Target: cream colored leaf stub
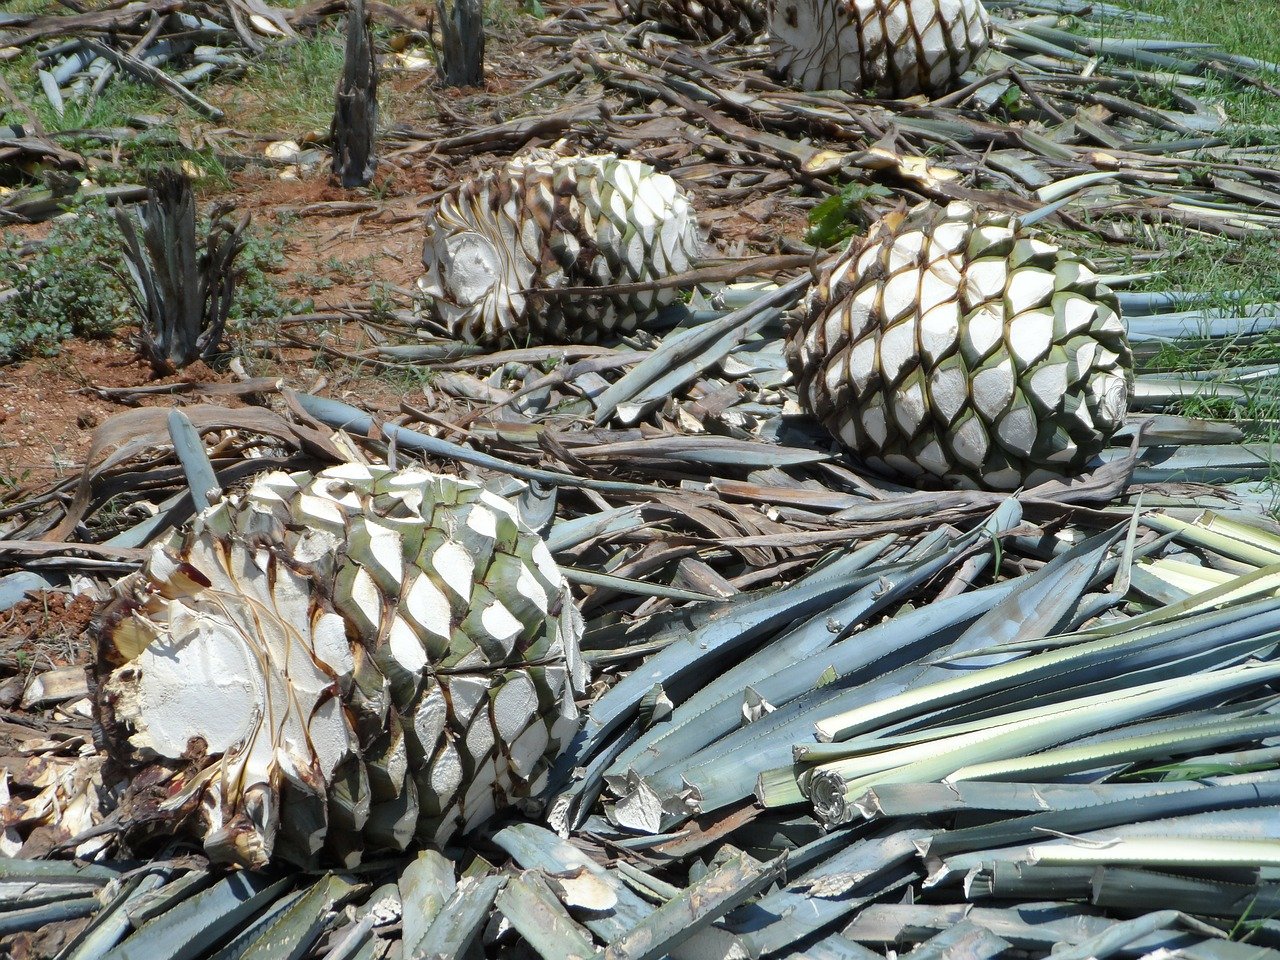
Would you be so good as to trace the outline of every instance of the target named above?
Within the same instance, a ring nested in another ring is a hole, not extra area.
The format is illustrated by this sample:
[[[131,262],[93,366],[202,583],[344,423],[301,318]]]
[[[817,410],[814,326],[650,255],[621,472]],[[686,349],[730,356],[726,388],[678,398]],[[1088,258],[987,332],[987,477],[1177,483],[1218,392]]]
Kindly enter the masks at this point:
[[[539,154],[515,160],[464,182],[443,197],[428,215],[423,260],[427,272],[418,280],[429,314],[459,340],[502,346],[594,341],[631,330],[675,299],[679,291],[673,287],[624,293],[556,295],[559,289],[649,283],[690,270],[700,254],[701,241],[691,203],[675,181],[640,162],[610,156],[562,157]]]
[[[345,464],[317,474],[264,475],[244,494],[215,505],[155,550],[143,570],[120,582],[100,621],[98,714],[111,755],[131,774],[126,808],[135,822],[196,831],[214,860],[259,866],[277,857],[306,865],[329,860],[351,865],[367,855],[418,843],[442,843],[515,801],[532,798],[577,722],[575,695],[584,685],[577,647],[580,628],[567,586],[539,537],[522,525],[513,509],[475,484],[421,470]]]
[[[989,46],[990,22],[981,0],[770,0],[769,19],[770,43],[777,71],[808,90],[836,89],[896,98],[945,92],[957,86],[961,76]]]
[[[943,208],[927,204],[887,218],[839,257],[812,290],[788,346],[788,360],[797,376],[800,401],[845,446],[877,472],[916,482],[1005,490],[1080,473],[1124,421],[1132,378],[1132,356],[1115,298],[1083,260],[1019,225],[1015,219],[955,203]]]

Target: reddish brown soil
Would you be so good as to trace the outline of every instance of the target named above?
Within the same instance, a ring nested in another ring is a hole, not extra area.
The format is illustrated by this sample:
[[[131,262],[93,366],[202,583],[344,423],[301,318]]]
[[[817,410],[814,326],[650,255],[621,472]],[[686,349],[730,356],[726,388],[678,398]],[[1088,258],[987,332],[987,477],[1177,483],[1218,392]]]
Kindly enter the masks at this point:
[[[374,187],[349,191],[330,182],[325,164],[294,179],[281,179],[281,167],[252,163],[233,173],[230,191],[205,187],[200,202],[231,201],[260,227],[279,226],[285,241],[285,264],[277,276],[288,294],[313,301],[319,313],[370,300],[377,285],[389,285],[400,307],[420,272],[421,216],[431,197],[481,161],[474,159],[433,156],[428,141],[421,150],[401,150],[385,156]],[[163,393],[143,399],[102,399],[93,387],[128,388],[168,383],[232,381],[235,375],[196,364],[176,376],[157,379],[134,350],[132,331],[123,330],[105,341],[68,341],[59,356],[0,367],[0,504],[80,472],[95,427],[128,405],[172,405],[193,402],[191,397]],[[396,74],[386,78],[398,99],[396,121],[412,127],[438,116],[451,134],[529,113],[532,106],[516,93],[545,67],[509,44],[497,43],[490,52],[486,87],[442,93],[428,73]],[[353,398],[374,409],[396,410],[406,387],[331,352],[328,356],[263,330],[259,339],[278,339],[280,346],[251,351],[246,365],[251,376],[279,376],[303,390],[324,386],[332,396]],[[776,253],[780,239],[804,234],[804,211],[768,197],[734,204],[728,210],[699,209],[699,215],[717,245],[733,256],[749,249]],[[329,322],[322,327],[284,328],[313,342],[322,333],[324,344],[347,355],[372,346],[359,324]],[[260,156],[269,139],[233,138],[240,155]],[[228,115],[225,129],[233,131],[253,105],[243,101]],[[551,111],[549,89],[540,92],[539,109]],[[24,236],[42,236],[46,224],[20,230]],[[301,139],[302,131],[280,131],[279,138]],[[415,387],[407,402],[420,404],[422,392]],[[193,141],[203,140],[203,131],[187,131]],[[218,399],[219,404],[237,405],[236,399]]]
[[[37,640],[41,663],[36,664],[37,669],[64,667],[88,661],[88,649],[82,638],[94,613],[95,603],[88,595],[72,596],[64,591],[35,591],[14,607],[0,615],[0,656],[16,654],[19,650],[31,655]]]
[[[153,380],[150,369],[128,342],[129,330],[107,340],[72,340],[64,343],[60,354],[0,368],[0,483],[36,487],[77,472],[94,427],[123,407],[94,395],[92,387],[120,388],[159,383],[223,381],[227,376],[198,363],[175,376]],[[174,402],[164,396],[141,401],[145,404]]]

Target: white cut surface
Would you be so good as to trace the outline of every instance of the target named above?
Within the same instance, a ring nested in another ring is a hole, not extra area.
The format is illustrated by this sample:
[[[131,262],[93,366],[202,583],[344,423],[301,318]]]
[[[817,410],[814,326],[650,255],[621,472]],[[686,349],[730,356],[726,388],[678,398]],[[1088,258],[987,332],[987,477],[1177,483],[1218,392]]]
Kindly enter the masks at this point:
[[[961,419],[955,426],[951,435],[951,447],[956,457],[964,464],[973,469],[981,468],[988,454],[990,445],[987,433],[978,417],[970,415]]]
[[[392,657],[401,668],[412,674],[420,673],[428,663],[426,652],[413,626],[406,620],[398,616],[393,616],[388,635],[389,649]]]
[[[962,331],[963,340],[968,355],[977,358],[986,357],[1000,344],[1005,332],[1002,312],[996,305],[988,305],[970,315]]]
[[[545,723],[540,720],[532,722],[514,741],[507,741],[511,768],[521,778],[528,779],[540,758],[545,754],[550,742],[549,734]]]
[[[473,675],[455,675],[443,680],[447,688],[448,698],[451,704],[453,719],[460,726],[469,724],[479,705],[486,700],[490,685],[489,678]]]
[[[887,384],[893,385],[898,383],[904,373],[916,359],[916,323],[908,319],[889,328],[883,332],[879,347],[879,356],[881,372]]]
[[[339,532],[345,530],[345,516],[342,510],[330,499],[303,492],[298,499],[298,511],[300,518],[308,524],[325,527]]]
[[[531,556],[539,572],[546,581],[554,586],[563,583],[563,577],[545,542],[539,538],[535,543],[531,552]]]
[[[1013,231],[1010,227],[993,224],[985,224],[976,228],[970,235],[968,250],[969,259],[974,260],[984,256],[987,252],[1000,247],[1010,242],[1013,238]]]
[[[861,424],[856,417],[846,416],[839,425],[837,432],[840,439],[852,450],[860,450],[862,442]]]
[[[974,307],[986,301],[1000,297],[1005,287],[1007,276],[1007,265],[1001,257],[987,260],[974,261],[969,264],[965,278],[965,295],[969,304]]]
[[[544,614],[549,610],[549,598],[547,592],[527,565],[521,564],[520,573],[517,579],[516,588],[518,594],[532,602],[537,609]]]
[[[865,432],[876,447],[883,447],[888,437],[888,423],[883,399],[880,394],[875,394],[862,411],[862,425]]]
[[[450,742],[446,740],[430,768],[429,786],[442,801],[441,805],[446,806],[454,799],[462,784],[463,770],[461,759],[456,747]]]
[[[431,562],[433,568],[448,588],[462,600],[466,601],[470,599],[474,584],[474,560],[460,543],[450,540],[443,543],[432,555]]]
[[[894,410],[896,422],[906,436],[911,437],[916,435],[929,412],[924,392],[923,381],[917,376],[913,376],[900,388]]]
[[[406,614],[422,629],[445,640],[449,639],[452,629],[452,615],[450,605],[445,595],[425,573],[419,573],[413,580],[404,596],[403,604]]]
[[[1028,312],[1014,317],[1008,324],[1007,343],[1011,354],[1019,369],[1026,369],[1047,355],[1052,345],[1052,321],[1047,315],[1036,312]]]
[[[346,481],[330,477],[322,471],[311,485],[311,492],[319,498],[330,500],[353,511],[358,511],[361,506],[361,499],[359,493]]]
[[[426,756],[430,758],[443,734],[447,720],[447,709],[443,693],[438,684],[433,684],[431,688],[420,700],[415,711],[412,722],[413,731]]]
[[[661,800],[645,780],[637,778],[631,789],[615,803],[612,819],[621,828],[651,835],[660,832],[663,815]]]
[[[355,665],[351,647],[346,638],[345,622],[340,615],[330,612],[323,612],[314,618],[312,629],[312,647],[317,658],[329,667],[339,679],[345,679],[353,673]]]
[[[495,737],[493,728],[487,715],[481,710],[474,719],[465,736],[466,752],[472,759],[487,757],[495,746]]]
[[[1058,407],[1068,390],[1068,371],[1066,362],[1058,363],[1045,362],[1038,365],[1029,375],[1028,382],[1030,390],[1039,401],[1051,409]]]
[[[322,776],[327,782],[339,764],[350,755],[354,739],[347,723],[341,702],[337,697],[330,697],[318,705],[312,714],[308,727],[308,739]]]
[[[877,373],[877,345],[874,337],[867,337],[853,345],[849,353],[849,365],[850,379],[854,387],[855,394],[860,396],[865,394],[868,390],[871,378]]]
[[[382,604],[382,595],[370,574],[362,567],[357,567],[351,584],[351,598],[355,604],[363,621],[361,628],[370,633],[377,633],[380,629],[383,609]]]
[[[466,810],[466,818],[463,825],[463,830],[469,830],[490,819],[496,811],[496,798],[491,788],[477,792],[470,805],[464,804],[464,810]]]
[[[495,279],[502,274],[504,268],[502,258],[490,239],[478,233],[464,232],[451,235],[445,241],[442,259],[448,279],[449,293],[459,305],[468,306],[478,303],[489,294],[495,285]]]
[[[537,715],[538,705],[537,692],[529,676],[521,671],[508,676],[494,697],[492,711],[499,738],[505,743],[512,743]]]
[[[361,563],[390,592],[398,592],[403,579],[403,548],[401,536],[397,530],[367,517],[362,517],[353,521],[348,546],[352,558]]]
[[[1060,336],[1078,333],[1088,330],[1097,314],[1097,306],[1091,301],[1078,295],[1070,294],[1056,297],[1054,303],[1056,325]]]
[[[1054,292],[1054,275],[1046,271],[1033,268],[1015,269],[1010,277],[1006,292],[1007,306],[1010,315],[1018,315],[1049,302]],[[1042,321],[1047,328],[1052,326],[1045,314]]]
[[[515,638],[522,632],[522,624],[501,602],[496,599],[481,611],[481,623],[485,631],[501,645],[505,655],[510,655],[513,649]]]
[[[972,376],[972,390],[974,406],[988,423],[994,422],[1009,406],[1013,399],[1017,381],[1012,362],[1006,356],[997,363],[979,370]]]
[[[469,528],[484,537],[491,539],[496,538],[497,534],[496,518],[493,512],[480,505],[473,505],[467,514],[466,523]]]
[[[322,476],[334,478],[359,487],[367,491],[375,477],[375,469],[379,476],[387,472],[387,468],[381,466],[375,467],[355,462],[349,462],[329,467],[322,471]]]
[[[920,256],[926,245],[927,239],[921,231],[911,231],[900,236],[896,239],[890,249],[888,261],[888,268],[891,273],[895,273],[909,267],[913,267],[919,262]]]
[[[919,293],[921,285],[921,274],[915,270],[904,270],[890,278],[884,286],[882,297],[882,308],[885,319],[892,323],[917,313],[922,309]]]
[[[932,371],[929,384],[929,393],[932,403],[932,410],[947,423],[951,423],[964,407],[968,400],[968,384],[963,366],[957,361]]]
[[[953,301],[947,301],[930,308],[921,307],[925,311],[921,317],[919,333],[922,355],[928,365],[935,365],[959,343],[960,318],[959,305]]]
[[[1123,376],[1109,373],[1099,376],[1097,383],[1091,385],[1092,390],[1099,398],[1099,414],[1110,422],[1109,426],[1113,428],[1124,420],[1128,406],[1128,384]]]
[[[1037,433],[1037,423],[1029,406],[1018,406],[1005,415],[998,423],[996,431],[1002,446],[1022,457],[1029,456],[1034,445]]]
[[[313,564],[324,558],[333,556],[343,542],[331,531],[319,528],[308,528],[301,534],[293,548],[293,558],[301,564]]]
[[[189,613],[177,606],[170,614],[170,635],[155,639],[127,669],[137,669],[139,676],[136,690],[137,732],[132,739],[137,746],[150,748],[163,757],[175,759],[184,755],[191,737],[203,737],[211,753],[223,753],[250,734],[254,719],[265,707],[266,687],[257,658],[252,656],[239,631],[221,620]]]

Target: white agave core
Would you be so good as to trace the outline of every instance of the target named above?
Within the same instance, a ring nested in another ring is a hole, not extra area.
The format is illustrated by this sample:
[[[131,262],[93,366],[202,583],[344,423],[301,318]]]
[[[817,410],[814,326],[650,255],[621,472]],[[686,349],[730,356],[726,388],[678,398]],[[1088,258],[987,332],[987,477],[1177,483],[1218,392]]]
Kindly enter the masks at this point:
[[[940,93],[949,90],[989,45],[990,21],[981,0],[770,0],[770,45],[778,71],[808,90],[840,89],[855,93],[866,92],[888,97],[904,97],[922,93]]]
[[[593,340],[616,329],[627,330],[676,298],[675,288],[652,290],[631,295],[550,299],[530,295],[530,291],[649,281],[688,270],[700,252],[701,241],[691,204],[674,180],[642,163],[606,155],[565,158],[541,153],[516,160],[461,184],[429,213],[423,256],[426,273],[417,281],[431,312],[456,338],[471,342],[556,342],[572,336]]]
[[[266,474],[241,498],[231,497],[197,517],[186,532],[155,548],[143,572],[144,607],[131,614],[121,649],[127,659],[102,686],[139,762],[199,760],[209,765],[183,791],[200,790],[208,845],[235,817],[248,816],[231,842],[241,863],[266,863],[279,825],[280,787],[285,783],[323,799],[336,770],[361,749],[344,703],[355,691],[355,635],[369,651],[381,646],[381,670],[421,688],[409,724],[432,779],[444,795],[439,841],[492,815],[503,777],[531,778],[541,757],[577,729],[573,693],[586,683],[576,644],[581,627],[564,579],[545,544],[520,523],[513,505],[469,482],[422,471],[345,465],[316,475]],[[251,535],[278,536],[280,519],[305,526],[290,559],[333,571],[334,558],[345,553],[332,586],[337,612],[323,600],[312,577],[299,572]],[[547,694],[560,702],[559,715],[542,722],[537,692],[514,647],[521,638],[536,645],[544,622],[556,624],[548,642],[535,650]],[[468,728],[467,747],[481,766],[466,785],[445,733],[450,720]],[[399,517],[375,518],[360,513],[376,482],[383,496],[404,504]],[[492,722],[508,739],[497,763],[484,759],[494,748],[490,722],[470,719],[492,697]],[[450,656],[461,629],[480,645],[453,658],[450,675],[431,680],[434,667]],[[495,593],[477,587],[477,556],[494,556],[488,568]],[[533,543],[526,560],[493,551],[498,543]],[[406,564],[406,543],[422,538],[425,567]],[[200,585],[177,561],[184,546],[186,562],[210,582]],[[427,525],[434,505],[446,528]],[[558,595],[560,611],[552,614],[552,595]]]

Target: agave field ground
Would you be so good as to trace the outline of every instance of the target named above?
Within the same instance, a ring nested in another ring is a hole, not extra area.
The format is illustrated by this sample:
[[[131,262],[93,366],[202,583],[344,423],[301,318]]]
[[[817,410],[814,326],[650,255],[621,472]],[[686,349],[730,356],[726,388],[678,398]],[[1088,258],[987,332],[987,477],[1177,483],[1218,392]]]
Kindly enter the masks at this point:
[[[488,6],[485,86],[446,90],[436,77],[434,4],[368,1],[381,74],[377,173],[371,186],[345,189],[330,180],[328,141],[347,5],[250,0],[10,1],[0,9],[0,956],[18,958],[817,957],[1280,960],[1280,546],[1273,439],[1280,394],[1280,10],[1265,0],[987,0],[994,42],[949,93],[892,100],[793,88],[772,76],[765,44],[684,42],[595,0]],[[786,331],[821,266],[887,214],[926,201],[1015,216],[1092,263],[1114,291],[1137,367],[1125,423],[1086,470],[1012,491],[918,489],[866,471],[803,409],[784,355]],[[425,216],[458,181],[532,150],[626,156],[668,173],[693,200],[708,256],[666,284],[679,292],[652,322],[594,343],[470,345],[450,338],[419,292]],[[142,358],[112,209],[139,204],[158,166],[191,174],[202,214],[221,204],[252,215],[224,353],[160,376]],[[253,741],[211,749],[221,707],[201,691],[237,679],[227,660],[188,661],[162,714],[208,734],[187,741],[157,719],[122,750],[116,727],[144,728],[131,688],[144,647],[134,615],[224,630],[215,608],[238,589],[262,610],[250,652],[288,678]],[[303,637],[311,661],[341,674],[341,703],[278,650]],[[427,659],[402,641],[429,620],[439,593],[445,627]],[[422,748],[435,722],[447,747]]]

